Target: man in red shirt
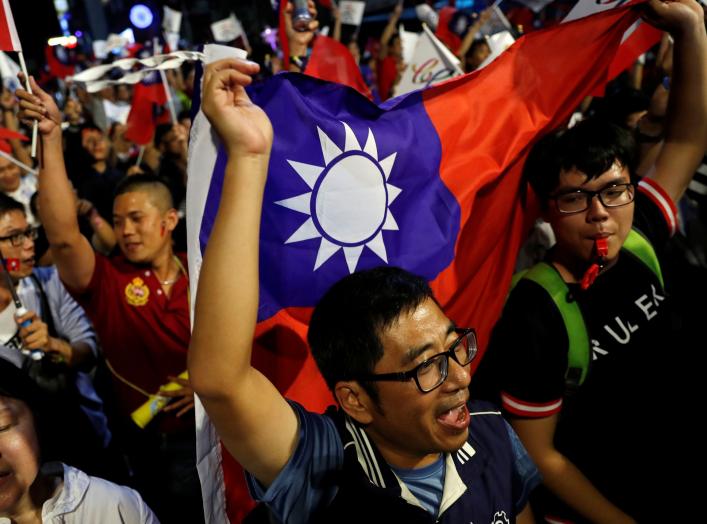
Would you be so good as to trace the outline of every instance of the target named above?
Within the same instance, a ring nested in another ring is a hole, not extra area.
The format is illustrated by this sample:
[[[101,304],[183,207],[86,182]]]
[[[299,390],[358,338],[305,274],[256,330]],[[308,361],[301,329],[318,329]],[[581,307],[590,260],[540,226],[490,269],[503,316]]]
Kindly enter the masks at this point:
[[[107,365],[112,374],[120,424],[124,432],[123,444],[136,485],[161,519],[168,522],[186,521],[197,522],[203,519],[198,478],[196,473],[194,420],[192,414],[193,392],[187,381],[174,378],[186,369],[186,356],[190,337],[188,283],[184,259],[173,254],[171,234],[179,221],[168,188],[158,177],[143,175],[127,178],[118,185],[113,205],[114,230],[121,255],[110,259],[94,252],[88,240],[81,235],[73,202],[74,197],[64,164],[60,123],[61,115],[52,98],[33,82],[34,96],[19,89],[23,119],[38,119],[43,145],[39,203],[40,214],[61,280],[89,315],[101,340]],[[127,419],[130,414],[169,381],[177,381],[182,387],[162,395],[173,397],[172,403],[141,431]]]

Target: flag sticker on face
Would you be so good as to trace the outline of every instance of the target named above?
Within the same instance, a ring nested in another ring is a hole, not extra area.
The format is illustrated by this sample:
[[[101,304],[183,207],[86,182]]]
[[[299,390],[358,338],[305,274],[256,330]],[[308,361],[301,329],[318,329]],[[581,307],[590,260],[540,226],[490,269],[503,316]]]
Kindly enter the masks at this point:
[[[8,272],[9,271],[18,271],[20,268],[20,260],[17,258],[6,258],[5,261],[5,266]]]
[[[346,137],[343,150],[321,129],[317,128],[325,166],[307,164],[291,160],[287,161],[311,190],[288,199],[277,201],[278,205],[309,216],[295,232],[286,240],[286,244],[317,238],[321,238],[313,268],[315,271],[336,253],[343,249],[349,272],[353,274],[365,246],[377,255],[384,264],[388,262],[386,247],[382,231],[398,231],[398,226],[389,207],[401,192],[400,188],[388,183],[397,153],[394,152],[379,160],[375,136],[370,129],[363,149],[350,127],[342,122]]]

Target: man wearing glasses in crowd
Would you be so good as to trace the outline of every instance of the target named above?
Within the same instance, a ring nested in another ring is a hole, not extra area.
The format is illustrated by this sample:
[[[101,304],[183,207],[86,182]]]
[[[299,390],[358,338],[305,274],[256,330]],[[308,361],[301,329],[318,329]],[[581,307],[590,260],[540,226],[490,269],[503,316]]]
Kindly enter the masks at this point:
[[[53,394],[62,410],[61,416],[71,430],[55,436],[64,454],[63,458],[95,472],[102,472],[100,463],[96,461],[111,438],[101,400],[97,397],[90,374],[95,366],[98,348],[95,332],[84,311],[69,294],[62,284],[55,267],[35,267],[35,242],[38,230],[28,224],[24,206],[7,195],[0,193],[0,252],[6,262],[7,274],[0,276],[0,357],[25,370],[40,387]],[[19,316],[9,288],[13,285],[26,312]],[[27,354],[31,350],[42,352],[45,361],[33,362]]]
[[[542,264],[535,266],[513,288],[471,389],[474,396],[498,395],[514,427],[543,475],[545,489],[533,509],[550,522],[668,522],[680,519],[677,501],[690,500],[683,470],[696,448],[689,445],[695,413],[693,383],[696,356],[691,348],[677,342],[666,291],[657,256],[677,226],[675,202],[679,200],[699,164],[707,142],[707,44],[702,9],[692,0],[661,3],[651,0],[649,13],[674,37],[674,67],[667,115],[650,115],[655,119],[664,117],[666,133],[652,172],[639,182],[635,179],[636,146],[629,132],[608,123],[589,120],[542,140],[530,154],[524,172],[542,205],[543,216],[552,227],[558,241]]]
[[[251,492],[268,507],[277,522],[299,523],[322,522],[533,522],[526,502],[529,491],[538,483],[537,471],[515,435],[496,410],[469,400],[470,364],[478,352],[474,329],[458,329],[443,313],[424,280],[397,268],[379,268],[350,275],[333,286],[313,311],[308,338],[314,357],[339,406],[320,416],[284,399],[272,384],[251,365],[251,349],[258,305],[258,249],[261,206],[272,139],[272,127],[263,110],[251,104],[244,89],[258,65],[233,59],[212,64],[205,70],[202,109],[223,140],[229,157],[218,213],[202,266],[189,361],[190,377],[226,448],[246,469]]]

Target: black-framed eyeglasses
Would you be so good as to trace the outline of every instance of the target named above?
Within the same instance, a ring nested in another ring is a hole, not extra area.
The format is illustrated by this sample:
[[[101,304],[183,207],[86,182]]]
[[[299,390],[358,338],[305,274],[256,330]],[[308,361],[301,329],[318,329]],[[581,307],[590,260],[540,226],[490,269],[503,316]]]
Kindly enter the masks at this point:
[[[622,184],[614,184],[604,188],[599,191],[591,191],[579,189],[573,190],[550,196],[556,203],[557,208],[560,213],[569,214],[578,213],[586,210],[590,207],[592,199],[597,196],[604,207],[610,208],[623,206],[633,202],[635,193],[635,186],[631,183],[626,183]]]
[[[7,236],[0,237],[0,241],[10,241],[11,245],[15,247],[18,247],[24,244],[27,239],[36,240],[38,236],[38,232],[37,228],[30,227],[24,231],[12,234]]]
[[[398,381],[402,382],[414,379],[419,390],[424,393],[430,392],[440,386],[446,379],[448,375],[449,361],[450,357],[461,366],[469,365],[477,354],[478,348],[476,334],[473,328],[457,328],[456,331],[459,336],[451,345],[448,350],[431,357],[409,371],[404,372],[380,374],[370,374],[357,378],[362,381]]]

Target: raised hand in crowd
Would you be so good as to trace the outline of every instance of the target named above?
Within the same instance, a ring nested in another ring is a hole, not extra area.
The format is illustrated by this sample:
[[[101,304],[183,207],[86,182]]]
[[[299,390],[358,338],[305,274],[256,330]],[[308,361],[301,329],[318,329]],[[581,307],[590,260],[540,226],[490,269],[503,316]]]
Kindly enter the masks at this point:
[[[707,136],[707,130],[704,124],[707,113],[707,70],[707,37],[705,28],[703,8],[694,0],[679,0],[668,2],[651,0],[643,5],[643,17],[654,26],[669,32],[674,40],[672,74],[669,99],[665,113],[662,106],[668,93],[659,91],[651,103],[649,114],[653,113],[654,120],[666,115],[664,144],[655,161],[655,168],[649,176],[659,182],[675,203],[679,200],[703,157]]]
[[[93,231],[93,235],[91,239],[92,246],[99,252],[107,255],[111,253],[117,244],[117,240],[113,228],[100,214],[93,204],[90,200],[78,198],[76,203],[78,216],[86,219],[90,225]]]
[[[457,50],[452,50],[459,59],[463,61],[465,60],[467,54],[472,46],[472,44],[477,37],[481,29],[490,19],[493,14],[493,7],[488,7],[480,12],[478,17],[469,28]]]
[[[188,360],[191,383],[207,410],[226,448],[250,472],[263,483],[269,484],[286,463],[297,437],[297,417],[284,399],[267,379],[251,366],[251,351],[258,304],[258,260],[260,213],[273,135],[271,123],[262,109],[252,103],[244,89],[259,70],[258,64],[229,58],[211,64],[205,69],[202,110],[221,138],[228,153],[228,161],[221,198],[223,204],[216,219],[202,267],[195,310],[195,318]],[[232,310],[238,310],[240,315],[232,316]]]
[[[292,16],[294,9],[292,2],[288,2],[284,12],[285,28],[289,46],[290,62],[290,71],[299,72],[303,72],[306,66],[306,61],[308,54],[308,48],[314,39],[315,33],[319,26],[317,19],[317,11],[316,6],[313,0],[308,0],[308,9],[312,19],[310,23],[307,31],[296,31],[293,26],[292,21]]]
[[[261,108],[251,102],[245,90],[252,80],[251,75],[258,73],[259,65],[249,61],[231,59],[222,60],[208,66],[204,74],[204,92],[202,110],[215,128],[229,152],[229,158],[234,158],[238,155],[252,156],[257,155],[269,155],[273,137],[272,126],[267,116]]]
[[[389,17],[388,22],[381,35],[380,44],[379,59],[381,60],[390,54],[395,51],[394,42],[390,43],[397,31],[397,25],[403,10],[403,2],[399,1],[395,6]],[[397,37],[397,41],[399,42],[399,37]]]
[[[33,93],[28,92],[22,88],[18,88],[15,93],[20,100],[20,109],[19,116],[24,123],[31,125],[35,119],[38,121],[38,130],[44,136],[54,138],[61,137],[61,129],[62,115],[55,102],[52,96],[39,87],[32,75],[29,80]],[[25,77],[23,73],[19,73],[18,78],[23,86],[25,83]]]

